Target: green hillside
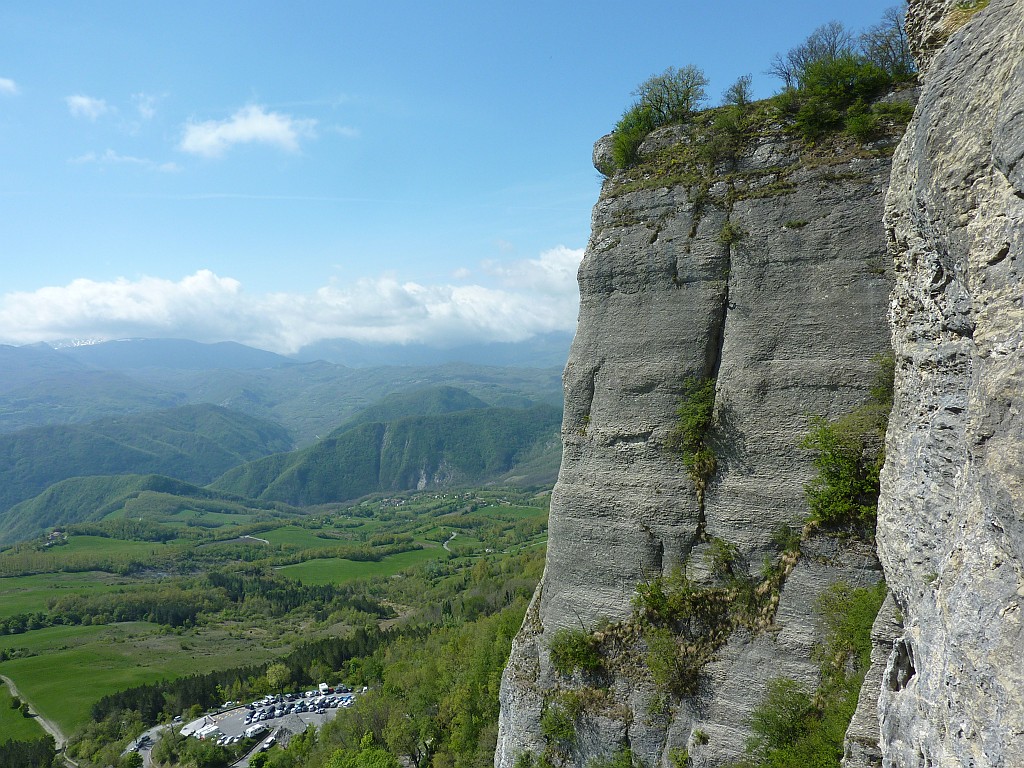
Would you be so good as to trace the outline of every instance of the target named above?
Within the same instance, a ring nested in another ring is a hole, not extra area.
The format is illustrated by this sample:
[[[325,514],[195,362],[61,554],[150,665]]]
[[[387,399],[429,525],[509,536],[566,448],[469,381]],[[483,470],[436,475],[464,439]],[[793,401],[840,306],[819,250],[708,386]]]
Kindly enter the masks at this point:
[[[223,491],[301,506],[343,501],[379,491],[396,491],[427,487],[450,487],[492,482],[515,467],[520,459],[536,457],[538,446],[548,443],[560,428],[561,411],[551,406],[538,406],[528,409],[490,408],[401,418],[393,421],[363,423],[339,432],[309,448],[282,456],[271,456],[234,468],[210,486]]]
[[[268,502],[242,500],[233,496],[160,475],[120,475],[110,476],[75,477],[52,485],[39,495],[15,505],[0,518],[0,546],[35,537],[50,529],[81,523],[101,521],[112,517],[142,519],[156,523],[194,524],[199,519],[218,520],[229,514],[239,525],[247,522],[246,516],[271,514],[277,517],[284,505]]]
[[[460,388],[449,386],[439,386],[389,394],[375,404],[365,408],[350,420],[333,432],[327,437],[335,437],[357,425],[375,422],[388,422],[404,417],[434,415],[489,407],[489,404]]]
[[[274,424],[210,405],[197,405],[136,415],[104,419],[86,424],[39,427],[0,436],[0,514],[18,502],[34,497],[53,484],[72,477],[129,474],[161,474],[203,485],[237,464],[290,448],[292,442],[284,429]]]

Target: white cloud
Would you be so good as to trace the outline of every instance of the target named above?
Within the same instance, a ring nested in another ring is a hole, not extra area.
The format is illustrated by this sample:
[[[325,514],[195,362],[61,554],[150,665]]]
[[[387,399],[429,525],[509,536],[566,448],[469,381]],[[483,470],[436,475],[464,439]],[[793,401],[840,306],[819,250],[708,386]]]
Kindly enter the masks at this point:
[[[19,89],[14,80],[0,77],[0,94],[11,95],[15,95],[19,93]]]
[[[71,159],[71,163],[80,164],[121,165],[130,165],[161,172],[176,172],[180,170],[179,166],[172,162],[160,162],[144,158],[118,154],[114,150],[108,149],[104,152],[99,154],[92,152]]]
[[[496,288],[473,284],[426,285],[387,275],[347,283],[335,282],[308,294],[283,293],[247,295],[238,281],[203,269],[178,281],[147,277],[132,281],[122,279],[106,282],[78,279],[66,285],[0,296],[0,342],[19,344],[67,338],[182,337],[208,342],[232,340],[287,354],[321,339],[346,338],[366,343],[424,342],[445,346],[477,341],[519,341],[540,333],[575,328],[578,300],[575,281],[565,277],[578,263],[583,251],[559,247],[530,260],[498,270],[506,285]]]
[[[317,121],[310,119],[298,119],[286,114],[266,111],[261,105],[251,105],[238,110],[229,120],[219,121],[191,122],[186,124],[183,137],[179,145],[180,151],[210,157],[219,157],[236,144],[253,143],[269,144],[290,152],[299,151],[299,138],[313,135]]]
[[[541,254],[539,258],[515,262],[508,264],[498,264],[492,261],[485,262],[484,267],[487,272],[499,278],[505,286],[516,290],[535,291],[544,294],[563,294],[577,289],[576,275],[583,256],[583,249],[571,249],[564,246],[559,246]]]
[[[94,121],[104,114],[108,112],[110,108],[103,99],[99,99],[80,94],[66,97],[65,101],[72,116],[78,118],[83,118]]]
[[[143,93],[132,94],[132,99],[139,117],[144,120],[151,120],[156,114],[157,97]]]

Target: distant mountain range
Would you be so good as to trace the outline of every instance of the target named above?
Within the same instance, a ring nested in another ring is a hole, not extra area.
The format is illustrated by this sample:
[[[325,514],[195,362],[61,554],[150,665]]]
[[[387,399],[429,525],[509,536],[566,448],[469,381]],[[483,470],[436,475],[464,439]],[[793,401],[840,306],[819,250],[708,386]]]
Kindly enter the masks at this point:
[[[157,368],[183,370],[246,370],[277,367],[294,363],[292,359],[270,352],[232,342],[206,344],[182,339],[126,339],[58,348],[55,352],[94,367],[110,370],[128,370],[144,368]]]
[[[19,347],[0,345],[0,544],[38,535],[48,527],[155,509],[289,509],[350,500],[372,492],[506,483],[538,488],[553,484],[560,460],[561,374],[570,340],[567,334],[553,334],[527,343],[466,346],[439,352],[422,346],[369,347],[347,342],[325,342],[292,358],[232,343],[208,344],[172,339],[134,339],[54,348],[41,344]]]
[[[345,339],[324,340],[304,347],[293,356],[286,356],[233,342],[203,343],[181,339],[152,339],[138,338],[65,345],[54,348],[41,344],[16,348],[24,350],[49,350],[94,367],[120,371],[147,368],[190,370],[216,369],[249,370],[320,361],[356,368],[387,366],[434,366],[448,363],[521,368],[560,368],[564,366],[573,337],[567,332],[551,332],[520,342],[493,342],[441,347],[418,344],[364,344]]]
[[[322,437],[357,412],[390,393],[429,386],[451,385],[464,389],[490,406],[519,407],[541,402],[561,405],[561,375],[565,354],[554,367],[496,367],[467,363],[421,366],[404,365],[354,368],[324,361],[303,362],[233,343],[201,344],[193,341],[136,339],[53,349],[43,345],[16,347],[0,345],[0,433],[49,424],[83,423],[101,418],[202,403],[218,405],[279,424],[289,431],[296,445],[307,445]]]
[[[294,358],[300,361],[322,360],[354,367],[409,365],[433,365],[456,362],[480,365],[535,368],[564,367],[573,335],[565,332],[554,332],[534,337],[524,342],[498,342],[471,344],[442,348],[418,344],[390,344],[366,345],[344,339],[327,340],[303,347]]]

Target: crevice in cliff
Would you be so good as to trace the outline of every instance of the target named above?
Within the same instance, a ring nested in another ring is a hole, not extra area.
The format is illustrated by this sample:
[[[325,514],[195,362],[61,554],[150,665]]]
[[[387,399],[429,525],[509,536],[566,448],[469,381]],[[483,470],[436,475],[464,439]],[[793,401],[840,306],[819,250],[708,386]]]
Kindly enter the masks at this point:
[[[907,686],[916,673],[913,650],[909,642],[905,639],[899,639],[894,643],[892,654],[886,672],[886,685],[891,692],[898,692]]]
[[[567,429],[574,431],[581,437],[586,437],[588,433],[592,415],[593,404],[595,396],[596,378],[601,366],[601,361],[599,361],[583,374],[579,395],[583,406],[578,415],[578,421],[574,424],[564,424],[563,432]]]

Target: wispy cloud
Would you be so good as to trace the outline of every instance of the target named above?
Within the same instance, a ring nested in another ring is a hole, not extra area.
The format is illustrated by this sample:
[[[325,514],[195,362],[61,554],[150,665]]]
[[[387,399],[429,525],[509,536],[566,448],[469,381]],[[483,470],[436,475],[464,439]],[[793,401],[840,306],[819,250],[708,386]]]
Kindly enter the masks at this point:
[[[317,121],[310,119],[301,119],[277,112],[268,112],[260,105],[249,105],[237,111],[227,120],[220,121],[188,122],[178,149],[187,153],[210,157],[219,157],[236,144],[259,143],[271,145],[290,152],[298,152],[300,139],[314,135]]]
[[[180,170],[179,166],[172,162],[160,162],[149,159],[120,154],[111,149],[107,149],[104,153],[91,152],[71,159],[72,164],[125,165],[140,167],[149,170],[164,172],[176,172]]]
[[[72,116],[78,118],[82,118],[94,121],[110,110],[105,100],[79,94],[66,97],[65,101]]]
[[[329,132],[348,138],[356,139],[361,137],[361,132],[358,128],[342,125],[333,125],[328,128]]]
[[[15,95],[19,93],[19,88],[13,79],[0,77],[0,94],[7,95]]]
[[[140,118],[147,121],[153,119],[156,114],[157,97],[146,93],[137,93],[132,95],[132,101]]]
[[[66,338],[184,337],[202,341],[232,340],[284,353],[295,352],[303,346],[323,339],[346,338],[367,343],[421,342],[450,345],[474,341],[519,341],[539,333],[574,328],[579,298],[573,276],[583,250],[559,247],[525,262],[492,269],[504,283],[498,287],[470,284],[427,285],[387,275],[328,285],[308,294],[282,293],[246,295],[239,281],[203,269],[178,281],[147,277],[103,282],[81,279],[64,286],[0,295],[0,341],[17,344]]]

